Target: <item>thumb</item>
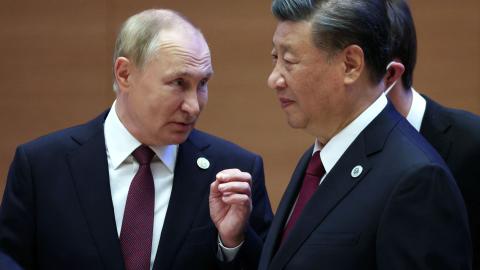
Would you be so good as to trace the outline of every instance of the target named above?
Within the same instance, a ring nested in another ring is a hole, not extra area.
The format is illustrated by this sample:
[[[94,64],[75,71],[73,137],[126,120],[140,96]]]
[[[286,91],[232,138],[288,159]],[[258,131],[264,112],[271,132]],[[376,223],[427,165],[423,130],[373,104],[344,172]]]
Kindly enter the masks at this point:
[[[221,196],[221,193],[218,188],[219,184],[220,184],[218,180],[215,180],[215,181],[211,183],[210,188],[210,197],[215,196],[213,197]]]

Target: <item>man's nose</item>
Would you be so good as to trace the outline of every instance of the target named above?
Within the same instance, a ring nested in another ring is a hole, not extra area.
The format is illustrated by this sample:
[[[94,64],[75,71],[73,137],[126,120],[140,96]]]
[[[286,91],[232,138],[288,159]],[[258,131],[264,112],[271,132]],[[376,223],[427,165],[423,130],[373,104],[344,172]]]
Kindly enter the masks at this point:
[[[191,116],[196,116],[199,114],[200,110],[200,105],[197,92],[196,90],[191,90],[186,93],[185,99],[182,105],[182,110],[186,112]]]
[[[271,89],[278,90],[285,88],[287,86],[286,83],[285,79],[281,73],[279,72],[277,67],[275,67],[269,76],[267,81],[268,85]]]

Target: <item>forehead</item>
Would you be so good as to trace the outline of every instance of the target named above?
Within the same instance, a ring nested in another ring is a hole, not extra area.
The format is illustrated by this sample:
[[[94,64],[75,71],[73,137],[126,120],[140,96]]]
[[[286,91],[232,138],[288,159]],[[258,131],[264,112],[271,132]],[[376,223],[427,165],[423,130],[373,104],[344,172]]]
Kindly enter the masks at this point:
[[[273,43],[274,47],[288,51],[309,47],[312,47],[313,45],[311,37],[311,23],[306,21],[292,22],[294,21],[285,21],[283,22],[279,22],[275,31],[273,38]]]
[[[199,33],[181,33],[177,32],[168,32],[162,35],[162,38],[160,39],[156,56],[156,60],[169,66],[165,67],[171,71],[175,70],[182,73],[206,73],[208,76],[212,71],[210,51],[206,42],[202,35]]]
[[[190,53],[199,55],[210,54],[208,46],[202,34],[198,30],[194,29],[185,29],[181,28],[179,29],[165,30],[160,33],[158,43],[159,49],[167,50],[166,49],[178,47],[190,52]]]

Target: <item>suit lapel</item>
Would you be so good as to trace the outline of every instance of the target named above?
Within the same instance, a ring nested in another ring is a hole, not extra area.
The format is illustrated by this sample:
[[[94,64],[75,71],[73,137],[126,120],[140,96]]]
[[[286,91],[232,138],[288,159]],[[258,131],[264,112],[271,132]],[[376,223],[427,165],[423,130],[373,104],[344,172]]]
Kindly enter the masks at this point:
[[[363,178],[370,170],[370,166],[365,155],[363,140],[360,140],[353,144],[349,148],[326,177],[315,193],[305,207],[296,224],[288,236],[279,248],[271,263],[270,269],[281,269],[291,258],[303,243],[328,215],[348,194]],[[363,170],[361,174],[356,178],[352,178],[351,173],[352,169],[358,165],[362,166]],[[289,213],[292,207],[287,212]]]
[[[329,173],[305,207],[295,226],[279,248],[277,253],[274,256],[268,269],[282,269],[289,261],[310,235],[335,208],[365,177],[373,167],[369,162],[369,156],[381,151],[391,129],[401,120],[401,116],[394,110],[392,105],[388,104],[384,110],[365,128],[345,152]],[[356,178],[352,176],[352,169],[359,165],[364,169]],[[291,202],[288,209],[281,209],[286,213],[282,213],[283,217],[288,216],[291,210],[292,204]],[[294,174],[303,176],[306,166],[300,167],[296,167],[303,172]],[[277,237],[281,234],[281,230],[277,230]],[[295,200],[298,193],[298,189],[293,200]],[[285,223],[285,218],[283,218],[282,225]]]
[[[264,245],[264,249],[262,252],[261,260],[259,265],[259,269],[267,269],[268,264],[277,251],[280,239],[286,222],[289,216],[291,209],[295,202],[302,183],[302,180],[313,150],[313,145],[304,154],[301,158],[293,174],[290,182],[281,200],[268,234],[267,239]]]
[[[452,141],[450,137],[448,136],[448,132],[452,124],[449,120],[449,118],[445,116],[443,108],[432,100],[425,96],[424,97],[427,102],[424,118],[423,117],[420,133],[430,142],[445,161],[448,159],[448,155],[451,147]]]
[[[153,269],[171,269],[173,263],[178,250],[182,244],[197,214],[202,201],[209,193],[209,187],[215,176],[214,174],[212,160],[200,151],[209,146],[196,139],[194,130],[186,142],[179,146],[174,174],[172,191],[158,248]],[[209,169],[203,169],[199,168],[196,162],[199,157],[206,157],[211,163]]]
[[[69,163],[74,184],[78,195],[79,201],[94,241],[97,247],[102,260],[106,269],[124,269],[122,256],[115,223],[114,211],[111,197],[108,168],[103,128],[103,124],[106,114],[104,113],[92,122],[73,139],[80,145],[76,150],[70,153],[67,157]]]

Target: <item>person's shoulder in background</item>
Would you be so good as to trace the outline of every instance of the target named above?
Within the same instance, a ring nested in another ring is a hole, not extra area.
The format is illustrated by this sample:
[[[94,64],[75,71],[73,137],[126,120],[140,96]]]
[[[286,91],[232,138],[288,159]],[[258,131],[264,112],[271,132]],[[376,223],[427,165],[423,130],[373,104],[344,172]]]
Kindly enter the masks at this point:
[[[0,252],[0,270],[22,270],[22,269],[11,257],[6,254],[2,252]]]

